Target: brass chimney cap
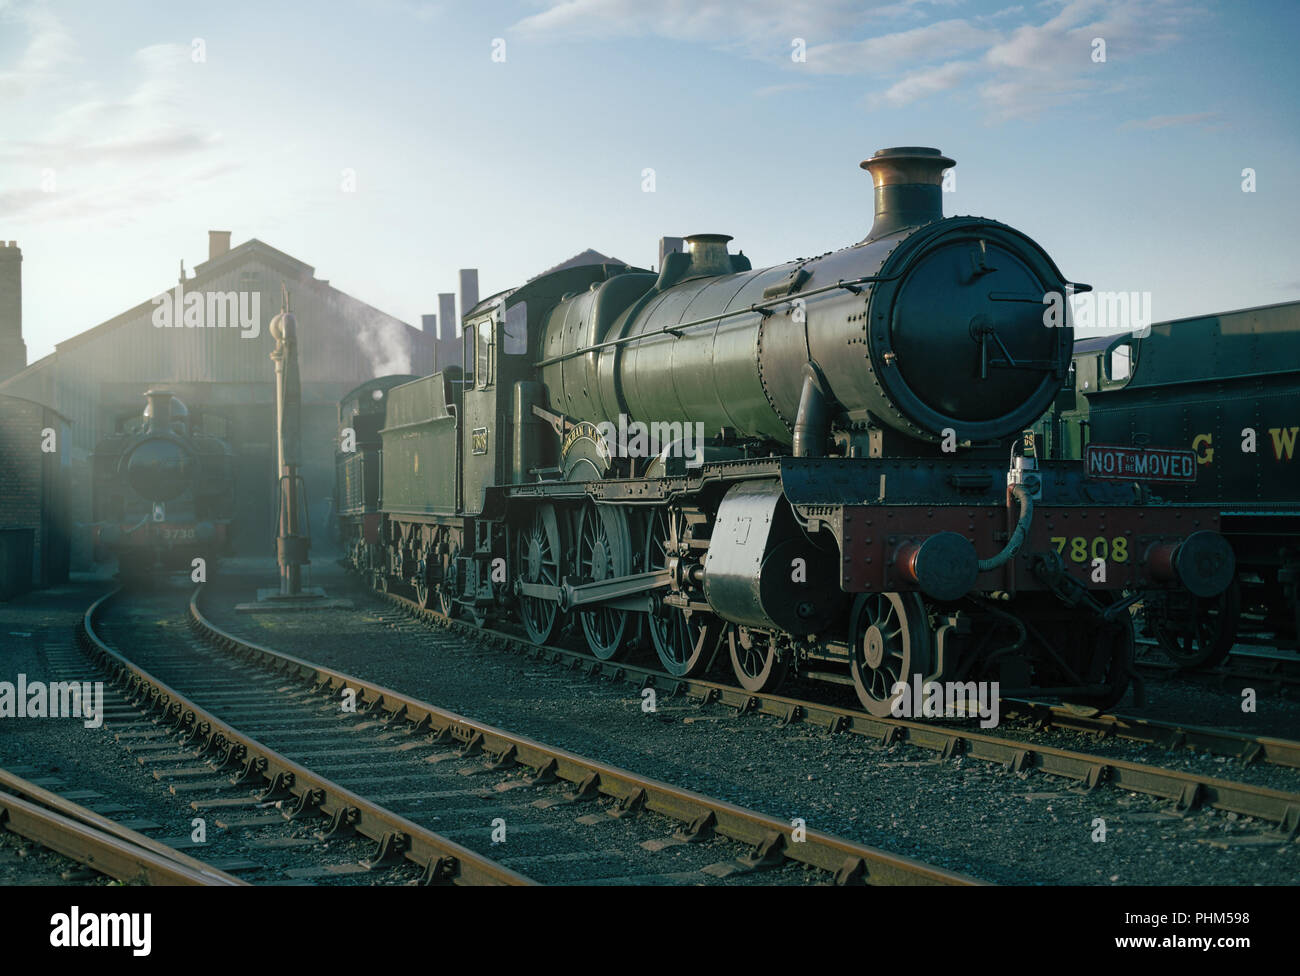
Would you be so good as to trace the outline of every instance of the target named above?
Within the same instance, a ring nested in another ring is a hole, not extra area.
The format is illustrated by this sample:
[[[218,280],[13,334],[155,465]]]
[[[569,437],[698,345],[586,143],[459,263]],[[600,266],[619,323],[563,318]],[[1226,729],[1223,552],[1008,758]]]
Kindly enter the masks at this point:
[[[937,149],[928,147],[907,147],[882,148],[859,165],[871,173],[874,187],[910,184],[941,185],[943,171],[956,165],[955,160],[945,156]]]

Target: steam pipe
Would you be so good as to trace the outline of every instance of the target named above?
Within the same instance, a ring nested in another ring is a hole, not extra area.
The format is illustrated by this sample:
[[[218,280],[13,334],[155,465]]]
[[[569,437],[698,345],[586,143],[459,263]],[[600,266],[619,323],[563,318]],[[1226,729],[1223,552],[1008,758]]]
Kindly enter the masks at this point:
[[[794,457],[821,457],[826,455],[826,443],[830,435],[830,399],[824,378],[814,364],[810,361],[803,365],[803,383],[793,434],[792,448]]]
[[[1001,567],[1015,556],[1025,541],[1032,520],[1033,508],[1032,498],[1022,485],[1014,485],[1011,489],[1012,496],[1018,501],[1020,514],[1016,527],[1004,548],[996,555],[988,559],[979,560],[978,569],[981,573]]]

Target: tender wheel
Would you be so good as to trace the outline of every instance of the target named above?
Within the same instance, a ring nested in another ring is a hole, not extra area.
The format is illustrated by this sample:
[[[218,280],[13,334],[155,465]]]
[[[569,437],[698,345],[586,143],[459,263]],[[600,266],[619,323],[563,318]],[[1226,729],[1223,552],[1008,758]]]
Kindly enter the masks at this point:
[[[1235,644],[1241,609],[1241,598],[1239,584],[1235,581],[1216,598],[1178,602],[1153,608],[1147,617],[1148,627],[1163,651],[1181,668],[1189,670],[1214,667],[1221,663]]]
[[[434,609],[448,618],[457,617],[459,610],[459,605],[456,601],[460,586],[459,573],[459,560],[460,548],[452,544],[450,551],[438,557],[442,560],[441,578],[433,589],[432,601]]]
[[[698,611],[688,612],[676,607],[664,605],[656,598],[654,608],[647,618],[649,633],[662,667],[674,677],[692,676],[699,673],[708,666],[725,630],[723,622],[713,614]],[[670,554],[678,556],[685,529],[684,521],[678,511],[669,516],[662,510],[654,510],[647,532],[645,565],[648,572],[666,567]]]
[[[457,616],[458,605],[455,601],[454,595],[446,586],[446,580],[434,590],[433,599],[433,608],[439,613],[449,618]]]
[[[421,609],[429,609],[432,602],[432,598],[433,588],[428,580],[427,573],[418,573],[412,584],[414,593],[415,600]]]
[[[743,627],[737,626],[729,630],[728,637],[731,660],[736,679],[745,690],[757,693],[774,691],[782,682],[788,673],[788,662],[782,658],[775,643],[765,634],[755,632]]]
[[[870,593],[858,595],[852,611],[850,672],[861,703],[870,714],[879,717],[889,717],[895,701],[905,692],[896,686],[911,684],[914,675],[920,675],[923,681],[933,668],[932,636],[927,614],[921,597],[913,593]]]
[[[522,582],[559,587],[561,580],[559,530],[553,506],[548,505],[539,507],[531,523],[519,539],[518,565]],[[552,637],[559,614],[558,602],[540,597],[521,594],[519,598],[519,613],[530,640],[537,645],[546,644]]]
[[[631,574],[631,546],[626,517],[619,509],[589,504],[582,511],[577,558],[579,583],[588,583]],[[621,659],[628,649],[627,612],[607,607],[579,611],[580,620],[590,651],[600,660]]]

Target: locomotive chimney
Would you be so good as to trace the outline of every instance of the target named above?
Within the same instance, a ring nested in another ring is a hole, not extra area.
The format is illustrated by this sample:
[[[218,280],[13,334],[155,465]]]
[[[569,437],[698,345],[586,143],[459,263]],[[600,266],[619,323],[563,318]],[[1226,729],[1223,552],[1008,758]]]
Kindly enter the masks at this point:
[[[169,391],[157,389],[150,389],[145,393],[146,403],[144,414],[146,422],[146,431],[152,434],[169,432],[172,421],[172,408],[173,394]]]
[[[923,147],[895,147],[879,151],[859,165],[871,173],[874,187],[874,221],[866,241],[888,236],[908,227],[919,226],[942,219],[942,171],[956,165],[955,161],[942,155],[938,149]]]
[[[696,234],[685,237],[686,249],[691,259],[689,276],[730,274],[734,269],[727,248],[727,243],[733,239],[730,235],[719,234]]]

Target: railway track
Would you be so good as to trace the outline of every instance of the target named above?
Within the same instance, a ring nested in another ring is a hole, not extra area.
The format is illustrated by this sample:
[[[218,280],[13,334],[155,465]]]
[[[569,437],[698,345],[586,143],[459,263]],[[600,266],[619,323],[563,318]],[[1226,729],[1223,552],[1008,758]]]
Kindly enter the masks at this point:
[[[1134,662],[1140,673],[1148,677],[1175,678],[1224,687],[1250,681],[1255,687],[1287,693],[1300,686],[1300,660],[1292,656],[1234,650],[1222,664],[1214,668],[1203,670],[1189,670],[1180,668],[1162,654],[1155,641],[1139,638],[1137,655]]]
[[[1258,763],[1300,769],[1300,741],[1237,732],[1185,723],[1168,722],[1143,717],[1117,714],[1090,714],[1063,706],[1009,698],[1003,701],[1005,715],[1034,723],[1037,727],[1086,732],[1103,739],[1116,738],[1158,747],[1171,751],[1183,749],[1237,760],[1244,765]]]
[[[169,847],[22,778],[7,770],[0,769],[0,827],[121,882],[157,885],[204,886],[222,887],[244,885],[239,879]]]
[[[770,883],[973,884],[970,878],[681,789],[489,726],[355,678],[240,639],[217,628],[199,611],[197,591],[189,606],[190,634],[143,641],[130,621],[103,623],[112,595],[86,611],[82,641],[93,657],[165,726],[169,743],[150,742],[163,757],[154,774],[180,789],[255,786],[259,819],[325,817],[329,833],[344,828],[370,838],[376,846],[364,866],[372,869],[408,860],[422,870],[421,880],[469,883]],[[117,631],[132,638],[132,661],[110,646]],[[149,605],[145,615],[157,618],[159,606]],[[355,712],[340,706],[355,701]]]
[[[904,743],[938,753],[943,758],[961,755],[999,765],[1017,773],[1030,768],[1094,788],[1106,786],[1170,800],[1180,812],[1204,806],[1274,824],[1282,835],[1294,837],[1300,829],[1300,793],[1077,750],[1051,747],[1005,735],[984,734],[964,726],[875,717],[856,709],[767,693],[753,693],[728,684],[697,678],[676,678],[653,668],[621,662],[602,662],[583,651],[548,645],[541,648],[516,634],[481,628],[422,607],[398,593],[376,591],[376,595],[415,618],[433,626],[454,628],[470,637],[538,659],[579,669],[591,677],[606,677],[705,704],[716,703],[744,713],[769,715],[783,724],[799,722],[837,732],[852,732],[885,744]],[[1070,707],[1009,700],[1006,712],[1026,719],[1033,728],[1089,732],[1101,739],[1120,739],[1176,750],[1203,751],[1242,762],[1300,768],[1300,742],[1132,717],[1083,713]]]
[[[121,732],[119,736],[139,735],[144,741],[132,745],[136,751],[148,751],[155,778],[168,783],[172,792],[200,792],[192,807],[203,814],[218,812],[217,826],[232,830],[281,821],[314,820],[326,823],[316,839],[327,841],[364,837],[376,845],[370,858],[354,866],[365,871],[391,868],[408,862],[420,870],[424,883],[528,885],[529,879],[363,798],[285,756],[223,720],[119,652],[99,632],[97,619],[120,591],[114,591],[94,602],[84,615],[77,635],[85,651],[158,729]],[[211,695],[230,695],[246,709],[260,698],[263,708],[274,701],[274,687],[263,681],[242,692],[237,681],[214,682],[208,677],[202,679]],[[327,866],[310,880],[341,874],[354,865],[344,863]],[[191,682],[204,662],[191,650],[188,656]],[[257,815],[255,820],[232,818],[230,812]],[[225,709],[231,710],[231,698],[225,698]],[[310,879],[291,875],[293,881]],[[164,642],[175,648],[175,639]]]

